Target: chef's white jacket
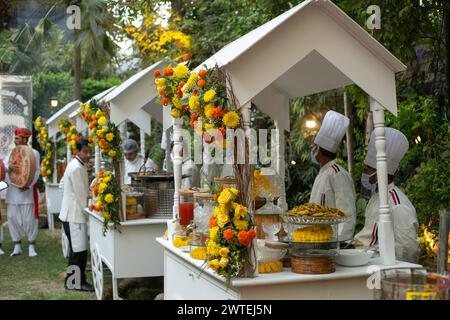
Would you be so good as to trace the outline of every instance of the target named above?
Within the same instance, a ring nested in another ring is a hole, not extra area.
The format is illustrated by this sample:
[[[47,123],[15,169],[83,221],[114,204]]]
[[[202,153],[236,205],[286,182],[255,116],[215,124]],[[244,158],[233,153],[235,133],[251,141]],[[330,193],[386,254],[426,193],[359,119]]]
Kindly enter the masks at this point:
[[[353,181],[351,175],[334,161],[330,161],[320,169],[319,173],[315,179],[310,198],[310,202],[332,208],[337,208],[347,214],[348,218],[345,223],[339,225],[339,240],[344,241],[352,239],[356,221],[356,195]]]
[[[136,158],[132,161],[125,160],[124,184],[131,184],[131,178],[128,173],[134,173],[139,172],[144,163],[144,156],[138,154]],[[157,170],[157,166],[156,165],[152,159],[148,158],[147,162],[145,166],[147,172],[148,171]]]
[[[417,263],[419,259],[420,252],[418,234],[418,222],[415,208],[404,193],[392,183],[388,187],[388,203],[391,209],[395,242],[396,259],[402,261]],[[365,224],[363,229],[355,236],[356,244],[362,245],[366,247],[373,246],[377,247],[378,235],[378,230],[377,225],[379,214],[379,194],[375,193],[370,199],[365,211]]]

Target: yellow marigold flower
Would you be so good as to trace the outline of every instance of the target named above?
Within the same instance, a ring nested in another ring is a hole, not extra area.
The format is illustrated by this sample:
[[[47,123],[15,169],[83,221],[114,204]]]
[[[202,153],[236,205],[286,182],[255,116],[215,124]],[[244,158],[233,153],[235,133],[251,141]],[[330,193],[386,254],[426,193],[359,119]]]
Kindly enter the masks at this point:
[[[107,194],[104,199],[108,204],[110,204],[114,202],[114,198],[112,194]]]
[[[111,181],[111,177],[106,177],[104,178],[103,179],[104,184],[105,183],[109,183]]]
[[[225,247],[221,248],[219,251],[219,255],[222,257],[227,257],[229,252],[229,249]]]
[[[244,220],[240,220],[236,219],[235,218],[234,223],[236,227],[236,229],[241,230],[246,230],[248,227],[248,221]]]
[[[112,158],[114,158],[117,154],[118,153],[114,150],[110,150],[108,153],[108,156]]]
[[[112,133],[108,133],[106,136],[107,141],[111,141],[110,142],[114,139],[114,134]]]
[[[172,117],[176,119],[180,117],[181,115],[179,110],[175,108],[173,109],[171,109],[170,113]]]
[[[109,213],[105,212],[102,213],[103,218],[108,220],[112,217],[111,216]]]
[[[166,79],[164,78],[157,78],[159,79],[155,79],[155,83],[157,86],[164,87],[166,84]]]
[[[104,176],[111,176],[112,175],[112,171],[105,171],[104,174]]]
[[[218,246],[214,241],[210,240],[207,245],[207,253],[212,256],[217,256],[220,248]]]
[[[46,171],[47,175],[51,175],[52,172],[51,169],[49,169]]]
[[[231,128],[235,128],[238,126],[239,122],[239,116],[236,112],[232,111],[231,112],[227,112],[223,117],[223,122],[226,127]]]
[[[216,127],[212,124],[207,124],[209,123],[205,124],[205,130],[207,131],[215,128]]]
[[[107,188],[107,187],[106,183],[101,183],[99,184],[99,188],[98,188],[100,193],[103,193]]]
[[[242,218],[243,217],[247,214],[248,211],[247,208],[239,204],[237,204],[234,211],[234,217],[238,219]]]
[[[178,66],[174,68],[174,73],[177,78],[182,78],[186,76],[188,74],[189,70],[184,64],[179,64]]]
[[[225,268],[228,264],[229,263],[229,259],[225,257],[222,257],[220,260],[219,265],[220,267]]]
[[[106,124],[107,120],[105,116],[101,116],[98,121],[98,124],[102,125]]]
[[[209,267],[214,270],[217,270],[219,267],[220,266],[219,261],[218,259],[215,259],[208,262],[208,267]]]
[[[208,90],[204,95],[204,101],[207,103],[211,102],[214,98],[216,94],[216,91],[212,89]]]
[[[191,110],[197,110],[199,107],[199,100],[197,96],[193,95],[189,98],[189,106]]]
[[[235,188],[228,188],[230,189],[226,189],[228,190],[236,197],[238,194],[238,190]]]
[[[172,99],[172,103],[175,108],[180,109],[182,108],[182,104],[181,101],[178,96],[174,96]]]
[[[218,238],[219,227],[215,226],[210,229],[210,239],[217,242]]]
[[[191,88],[196,82],[198,78],[198,77],[197,73],[191,73],[191,74],[186,84],[184,89],[186,90],[187,89]]]
[[[228,214],[228,212],[227,205],[220,205],[220,209],[222,214]]]
[[[95,114],[97,118],[99,118],[103,116],[104,116],[104,114],[101,110],[97,110]]]
[[[224,189],[219,196],[218,200],[219,204],[224,205],[226,205],[237,196],[237,189],[233,188],[226,188],[228,189]]]
[[[211,103],[207,105],[206,104],[204,112],[206,117],[206,118],[211,119],[212,117],[212,111],[215,107],[214,104]]]
[[[213,216],[216,217],[221,213],[221,209],[219,207],[215,207],[213,212]]]
[[[227,214],[224,214],[222,213],[217,216],[217,222],[218,226],[222,228],[229,222],[229,218]]]

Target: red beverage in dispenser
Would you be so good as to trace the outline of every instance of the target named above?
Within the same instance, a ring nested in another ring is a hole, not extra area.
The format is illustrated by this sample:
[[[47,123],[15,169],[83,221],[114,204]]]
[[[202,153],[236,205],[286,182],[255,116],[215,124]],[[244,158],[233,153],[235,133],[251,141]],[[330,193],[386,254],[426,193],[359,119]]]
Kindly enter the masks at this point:
[[[182,226],[186,226],[190,224],[193,219],[194,208],[194,204],[190,202],[186,202],[184,203],[180,203],[179,206],[179,211],[180,225]]]

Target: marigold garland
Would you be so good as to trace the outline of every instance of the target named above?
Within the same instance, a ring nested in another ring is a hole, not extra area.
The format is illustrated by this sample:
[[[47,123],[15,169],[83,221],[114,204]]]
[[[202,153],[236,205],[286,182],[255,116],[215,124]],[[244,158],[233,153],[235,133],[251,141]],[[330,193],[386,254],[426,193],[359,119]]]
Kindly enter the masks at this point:
[[[72,154],[75,155],[77,154],[77,150],[76,145],[78,141],[80,141],[82,135],[77,131],[76,126],[73,125],[69,120],[63,119],[58,122],[58,128],[61,133],[65,135],[66,135],[66,140],[69,145],[71,149]]]
[[[34,124],[35,128],[38,133],[38,140],[42,150],[46,154],[41,162],[41,165],[40,169],[42,177],[51,177],[53,173],[53,165],[54,149],[54,145],[48,138],[47,126],[41,116],[36,118]]]

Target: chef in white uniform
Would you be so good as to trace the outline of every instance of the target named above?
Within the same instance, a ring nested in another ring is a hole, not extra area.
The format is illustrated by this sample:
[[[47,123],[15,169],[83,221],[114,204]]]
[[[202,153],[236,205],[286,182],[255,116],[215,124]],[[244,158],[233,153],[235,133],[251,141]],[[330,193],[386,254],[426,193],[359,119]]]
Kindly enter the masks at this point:
[[[89,195],[89,190],[88,175],[86,166],[89,161],[91,153],[88,140],[83,138],[77,142],[77,154],[68,165],[63,176],[63,196],[61,210],[59,218],[62,222],[64,230],[70,244],[69,266],[65,282],[65,288],[68,289],[86,291],[93,291],[93,287],[87,283],[85,272],[87,262],[88,248],[87,218],[84,212],[84,208],[86,208]],[[72,276],[77,273],[71,269],[76,265],[79,269],[81,278],[78,283]]]
[[[145,158],[139,154],[139,146],[135,140],[131,139],[127,139],[124,144],[125,167],[124,178],[124,184],[131,184],[131,178],[128,173],[133,173],[141,171],[144,171],[143,167]],[[152,159],[148,158],[146,165],[145,163],[145,171],[157,171],[160,169],[158,167]]]
[[[343,115],[334,111],[328,111],[323,120],[322,125],[314,141],[314,147],[311,155],[312,161],[320,166],[320,170],[314,182],[311,194],[310,201],[317,204],[333,208],[337,208],[347,214],[348,218],[345,223],[339,225],[339,237],[340,241],[346,241],[352,239],[356,221],[356,195],[353,181],[351,175],[342,167],[335,162],[336,154],[348,127],[349,123],[349,119]]]
[[[394,185],[394,175],[398,167],[400,162],[406,153],[409,147],[408,139],[398,130],[391,128],[385,128],[388,179],[388,203],[391,209],[394,232],[396,258],[398,260],[417,263],[419,258],[418,222],[415,208],[404,193],[400,189]],[[375,193],[370,199],[365,211],[365,223],[364,227],[355,237],[356,245],[361,245],[367,247],[377,247],[378,233],[377,225],[379,213],[379,194]],[[363,186],[370,190],[372,186],[377,184],[376,163],[375,135],[372,133],[366,157],[364,162],[365,166],[361,181]]]
[[[14,186],[9,183],[6,196],[7,214],[9,229],[12,239],[15,244],[14,249],[11,256],[16,256],[22,254],[21,243],[21,238],[25,236],[28,238],[29,246],[29,257],[37,256],[35,248],[35,243],[38,233],[38,224],[39,224],[37,208],[38,204],[38,196],[37,183],[40,173],[40,155],[34,148],[33,150],[36,162],[36,169],[33,180],[29,187],[25,188],[19,188]],[[33,134],[28,128],[16,128],[14,140],[16,145],[27,145],[29,137]],[[9,163],[9,158],[5,162],[5,166],[9,174],[17,169]]]

